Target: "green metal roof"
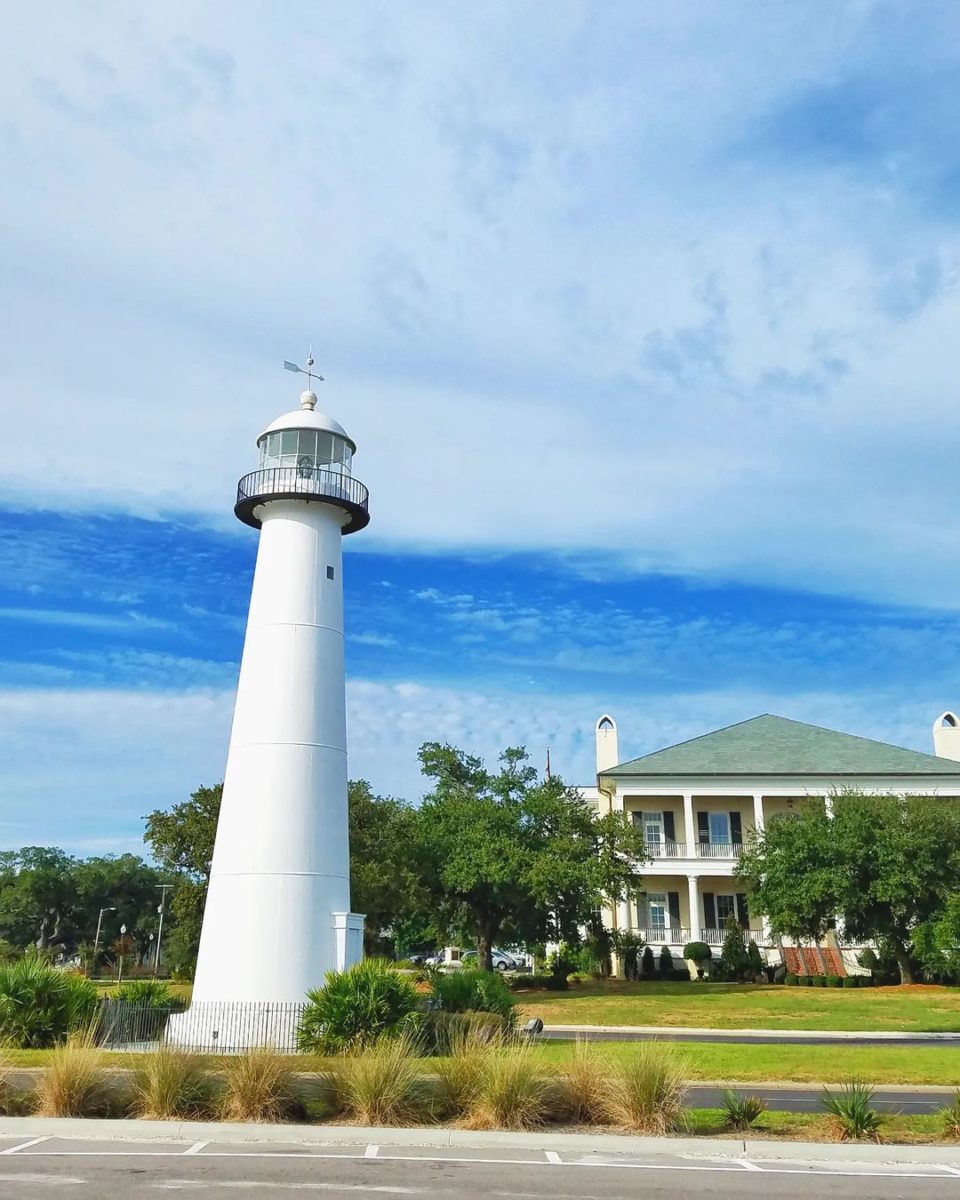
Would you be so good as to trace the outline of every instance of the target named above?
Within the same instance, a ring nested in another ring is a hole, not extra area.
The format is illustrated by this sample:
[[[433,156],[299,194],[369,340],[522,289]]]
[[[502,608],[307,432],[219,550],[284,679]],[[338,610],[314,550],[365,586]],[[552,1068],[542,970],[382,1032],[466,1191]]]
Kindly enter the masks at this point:
[[[829,776],[846,775],[928,775],[955,776],[960,783],[960,762],[931,755],[769,714],[765,714],[620,764],[602,774],[606,776],[803,775]]]

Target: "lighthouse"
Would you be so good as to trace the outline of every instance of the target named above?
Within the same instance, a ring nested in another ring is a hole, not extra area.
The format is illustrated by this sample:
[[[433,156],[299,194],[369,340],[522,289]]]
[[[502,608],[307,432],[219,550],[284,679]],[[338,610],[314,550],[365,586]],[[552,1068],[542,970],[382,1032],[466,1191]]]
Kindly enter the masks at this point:
[[[309,378],[298,408],[277,418],[258,436],[258,468],[239,480],[234,514],[260,535],[191,1007],[181,1020],[184,1035],[214,1036],[224,1047],[269,1041],[271,1020],[249,1021],[250,1006],[266,1006],[264,1012],[303,1001],[307,990],[322,985],[326,972],[356,963],[362,955],[363,917],[350,911],[342,557],[342,538],[368,525],[368,490],[351,474],[356,445],[339,423],[318,410],[311,357],[304,372]],[[228,1017],[228,1005],[248,1010],[243,1022]]]

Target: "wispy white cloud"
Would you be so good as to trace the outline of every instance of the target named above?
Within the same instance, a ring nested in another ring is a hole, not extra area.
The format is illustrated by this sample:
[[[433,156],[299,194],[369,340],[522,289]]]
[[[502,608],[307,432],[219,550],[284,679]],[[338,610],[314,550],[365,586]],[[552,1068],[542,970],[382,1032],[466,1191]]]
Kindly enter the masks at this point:
[[[614,14],[566,5],[524,15],[508,5],[399,11],[385,4],[311,10],[278,24],[264,9],[169,3],[132,16],[111,5],[58,6],[56,38],[28,5],[10,13],[0,100],[8,114],[0,165],[19,185],[0,196],[6,239],[7,353],[0,374],[20,436],[0,446],[7,499],[83,511],[122,508],[153,516],[190,512],[229,525],[234,479],[252,462],[252,439],[290,394],[272,364],[321,335],[328,402],[359,442],[358,472],[372,487],[374,521],[362,541],[367,547],[548,550],[560,556],[599,556],[604,568],[774,582],[955,607],[960,590],[960,517],[949,503],[960,445],[949,347],[960,313],[955,151],[946,135],[959,97],[957,6],[860,4],[819,11],[779,5],[757,23],[738,6],[631,7]],[[71,369],[49,380],[50,346]]]
[[[133,611],[128,611],[116,616],[90,612],[33,608],[0,607],[0,620],[78,628],[93,631],[125,632],[132,633],[155,629],[171,629],[171,622]]]

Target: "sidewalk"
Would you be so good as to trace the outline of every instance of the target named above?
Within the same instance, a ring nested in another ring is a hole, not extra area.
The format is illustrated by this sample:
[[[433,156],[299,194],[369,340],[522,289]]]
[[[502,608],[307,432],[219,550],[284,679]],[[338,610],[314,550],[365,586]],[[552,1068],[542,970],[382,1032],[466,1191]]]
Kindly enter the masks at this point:
[[[507,1132],[477,1132],[451,1128],[371,1128],[351,1126],[261,1125],[203,1122],[46,1118],[0,1118],[0,1139],[19,1139],[14,1145],[0,1151],[4,1156],[25,1151],[24,1157],[44,1156],[44,1147],[33,1139],[78,1142],[158,1144],[157,1155],[180,1154],[221,1146],[259,1145],[308,1149],[322,1147],[355,1147],[360,1158],[392,1148],[524,1151],[647,1158],[668,1155],[711,1162],[746,1159],[755,1162],[788,1162],[805,1164],[936,1165],[960,1175],[960,1145],[927,1146],[827,1143],[717,1137],[651,1137],[593,1133]]]

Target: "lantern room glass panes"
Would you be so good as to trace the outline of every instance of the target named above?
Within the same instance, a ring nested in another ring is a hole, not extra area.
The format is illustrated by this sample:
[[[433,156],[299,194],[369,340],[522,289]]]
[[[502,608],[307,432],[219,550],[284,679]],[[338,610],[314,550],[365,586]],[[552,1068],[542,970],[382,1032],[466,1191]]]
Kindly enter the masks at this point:
[[[342,437],[329,432],[310,429],[294,429],[269,434],[260,439],[260,469],[284,467],[296,468],[300,474],[306,476],[318,469],[350,474],[352,463],[352,449]]]

